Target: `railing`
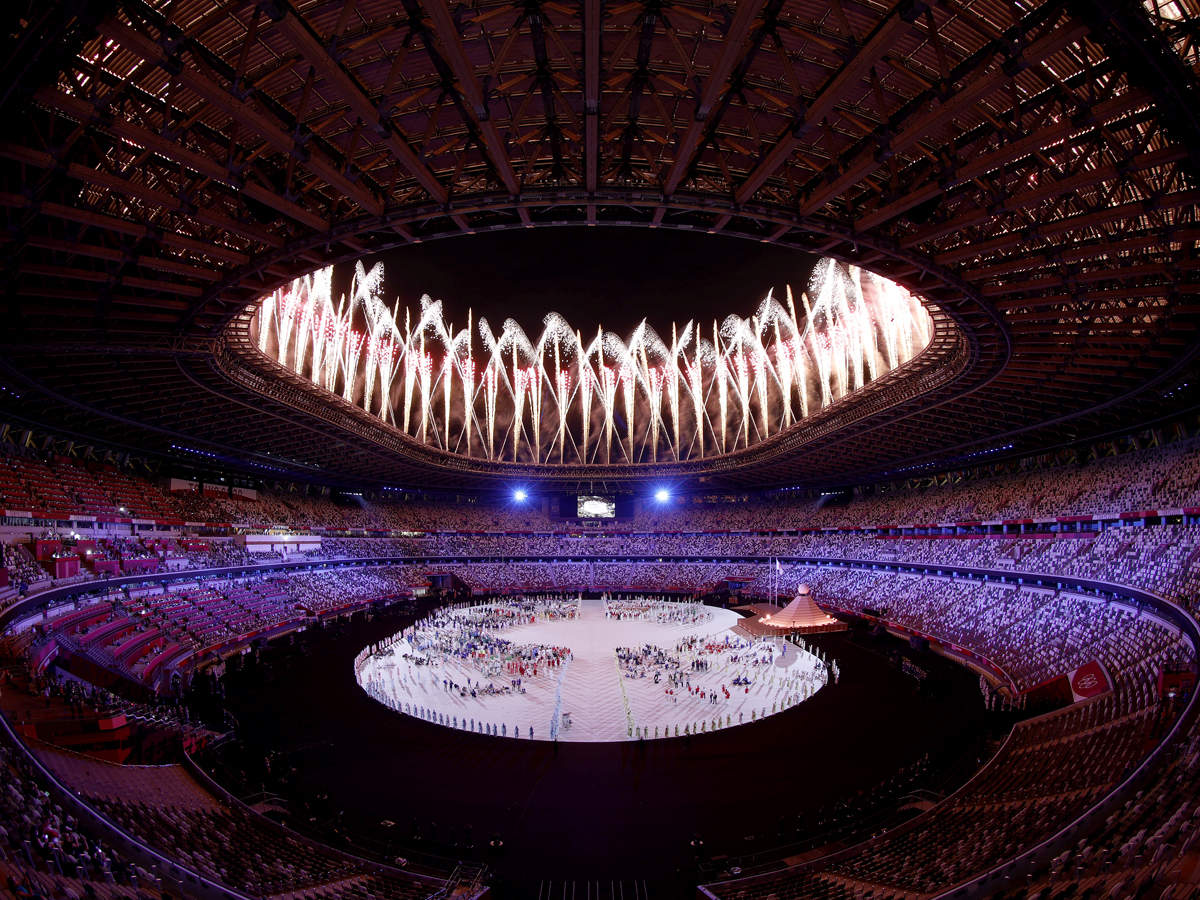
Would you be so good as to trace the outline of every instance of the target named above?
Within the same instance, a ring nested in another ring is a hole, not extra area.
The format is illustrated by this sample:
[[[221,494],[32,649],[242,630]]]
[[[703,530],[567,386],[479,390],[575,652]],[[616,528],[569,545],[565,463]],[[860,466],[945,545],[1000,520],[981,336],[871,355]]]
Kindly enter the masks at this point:
[[[1076,592],[1121,603],[1137,611],[1146,611],[1177,629],[1200,651],[1200,628],[1192,616],[1176,604],[1149,591],[1094,579],[1034,572],[1019,572],[953,565],[820,557],[781,557],[782,564],[957,577],[1004,584],[1034,585]],[[948,892],[943,896],[968,897],[995,890],[1001,883],[1031,870],[1097,823],[1139,783],[1145,780],[1161,759],[1166,747],[1195,722],[1200,695],[1197,691],[1165,739],[1142,762],[1133,773],[1085,813],[1046,840]],[[183,575],[161,574],[113,579],[105,588],[124,583],[163,582],[216,575],[234,575],[365,566],[513,561],[551,563],[557,559],[524,555],[486,556],[455,555],[451,556],[383,556],[340,561],[336,567],[309,561],[193,571]],[[710,558],[691,555],[684,557],[646,556],[597,557],[595,561],[648,562],[690,562],[753,565],[767,564],[764,558],[728,555]],[[35,604],[46,606],[52,598],[68,599],[86,590],[89,585],[74,585],[52,590],[26,600],[7,611],[0,623],[28,614]]]
[[[416,873],[332,847],[293,830],[282,824],[253,810],[243,801],[228,791],[217,781],[185,751],[184,758],[187,769],[200,782],[202,786],[228,806],[242,810],[253,817],[268,830],[322,852],[332,853],[368,870],[367,874],[388,874],[423,883],[429,886],[432,896],[437,896],[436,891],[446,885],[444,879],[422,873]]]
[[[1073,820],[1037,844],[964,882],[938,893],[937,898],[968,898],[989,896],[1034,870],[1100,824],[1139,785],[1147,780],[1171,745],[1191,728],[1200,713],[1200,692],[1193,692],[1189,702],[1168,733],[1129,775],[1098,801]],[[1200,627],[1193,616],[1176,604],[1160,596],[1137,588],[1089,579],[922,564],[880,565],[861,560],[824,561],[824,565],[911,571],[917,570],[946,572],[951,567],[956,576],[986,580],[993,579],[1011,582],[1029,578],[1039,584],[1046,580],[1055,580],[1057,590],[1106,593],[1114,600],[1139,611],[1147,609],[1179,630],[1200,654]],[[807,862],[795,868],[796,873],[816,870],[851,857],[872,842],[868,841],[825,857]],[[697,886],[701,896],[718,900],[717,896],[704,886]],[[918,826],[923,816],[901,827],[907,831]]]
[[[1189,702],[1168,733],[1129,775],[1094,805],[1054,834],[1018,855],[997,865],[965,882],[939,894],[937,898],[965,898],[989,896],[1027,875],[1095,829],[1140,785],[1148,780],[1173,743],[1192,728],[1200,711],[1200,692],[1193,691]],[[1181,611],[1190,625],[1185,631],[1194,648],[1200,649],[1200,632],[1194,619]]]
[[[448,900],[453,897],[457,900],[478,900],[489,893],[486,885],[487,871],[486,864],[460,863],[454,870],[443,888],[428,898],[428,900]]]
[[[198,872],[163,855],[114,823],[59,780],[24,743],[18,736],[5,717],[0,716],[0,726],[9,744],[15,748],[37,772],[40,778],[58,802],[75,811],[76,817],[83,827],[100,835],[102,839],[145,868],[156,871],[161,878],[173,885],[185,896],[193,896],[209,900],[253,900],[250,896],[206,877]]]

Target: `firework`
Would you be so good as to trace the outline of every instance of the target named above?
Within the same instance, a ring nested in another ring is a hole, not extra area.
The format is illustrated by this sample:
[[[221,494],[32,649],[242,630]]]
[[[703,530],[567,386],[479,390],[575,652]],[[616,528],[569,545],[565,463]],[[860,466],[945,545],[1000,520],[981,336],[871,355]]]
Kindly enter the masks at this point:
[[[356,266],[349,293],[334,300],[331,269],[318,270],[263,298],[253,324],[258,348],[282,365],[421,442],[446,451],[493,460],[569,464],[622,464],[691,459],[746,449],[792,426],[915,357],[931,339],[932,323],[919,299],[890,281],[832,260],[821,260],[800,299],[801,317],[790,287],[783,306],[769,293],[749,318],[730,316],[710,329],[694,321],[672,326],[668,344],[643,320],[626,339],[601,329],[589,343],[560,314],[548,314],[535,341],[511,318],[495,333],[484,318],[457,331],[443,316],[441,303],[424,296],[417,311],[405,309],[401,329],[399,311],[383,302],[383,268]]]

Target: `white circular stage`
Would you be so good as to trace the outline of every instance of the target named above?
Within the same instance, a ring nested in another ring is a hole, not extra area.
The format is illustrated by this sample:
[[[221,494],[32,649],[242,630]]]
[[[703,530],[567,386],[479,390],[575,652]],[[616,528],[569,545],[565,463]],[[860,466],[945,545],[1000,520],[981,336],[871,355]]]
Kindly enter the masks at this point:
[[[737,613],[693,603],[663,601],[656,598],[586,599],[559,597],[512,598],[479,605],[445,608],[360,655],[355,664],[358,683],[374,698],[394,710],[453,728],[522,739],[605,742],[682,736],[747,724],[796,705],[816,693],[828,681],[827,665],[804,647],[777,637],[754,639],[735,629]]]

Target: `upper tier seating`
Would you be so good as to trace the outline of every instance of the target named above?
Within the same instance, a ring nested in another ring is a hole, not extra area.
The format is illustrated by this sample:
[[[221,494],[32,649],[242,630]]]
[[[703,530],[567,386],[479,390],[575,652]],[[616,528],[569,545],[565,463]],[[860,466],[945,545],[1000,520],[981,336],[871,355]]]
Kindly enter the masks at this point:
[[[701,502],[646,506],[633,521],[617,522],[621,530],[774,530],[807,527],[857,527],[1101,514],[1200,507],[1200,450],[1195,439],[1167,446],[1094,459],[1078,465],[1038,468],[1026,463],[995,476],[966,478],[959,473],[934,486],[886,486],[864,492],[843,506],[785,492],[742,502]],[[349,504],[295,492],[260,491],[256,499],[197,492],[170,492],[143,473],[94,462],[13,454],[0,457],[0,506],[9,510],[304,528],[396,530],[525,530],[555,526],[538,508],[435,502],[407,497]]]

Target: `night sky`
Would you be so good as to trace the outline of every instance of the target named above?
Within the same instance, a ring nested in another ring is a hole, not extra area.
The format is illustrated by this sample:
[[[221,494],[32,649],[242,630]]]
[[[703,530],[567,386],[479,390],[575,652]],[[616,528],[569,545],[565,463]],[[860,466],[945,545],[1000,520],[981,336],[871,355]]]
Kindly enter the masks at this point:
[[[805,287],[815,258],[806,254],[742,239],[664,229],[596,227],[573,227],[499,232],[455,237],[418,244],[365,260],[368,267],[378,259],[385,261],[386,299],[390,307],[397,296],[416,311],[423,292],[443,301],[448,317],[460,328],[470,307],[498,331],[505,317],[514,317],[530,334],[538,332],[543,315],[556,310],[587,335],[601,325],[626,337],[643,317],[667,337],[671,322],[698,318],[705,326],[732,313],[748,317],[773,285],[782,301],[784,286],[790,282],[797,293]],[[351,270],[339,267],[338,281]]]

